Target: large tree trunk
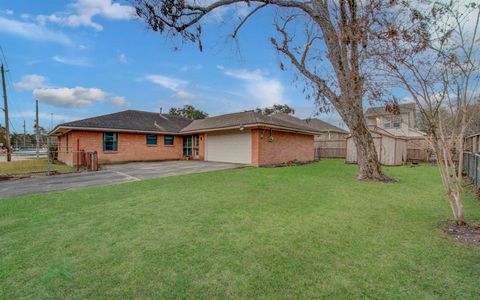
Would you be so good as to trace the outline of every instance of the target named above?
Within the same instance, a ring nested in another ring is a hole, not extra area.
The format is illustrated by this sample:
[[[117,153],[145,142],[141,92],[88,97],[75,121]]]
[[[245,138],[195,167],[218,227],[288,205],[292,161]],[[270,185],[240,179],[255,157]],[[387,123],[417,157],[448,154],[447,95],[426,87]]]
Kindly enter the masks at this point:
[[[353,109],[349,107],[339,112],[342,114],[346,114],[346,124],[349,128],[354,142],[356,146],[357,156],[357,162],[359,169],[358,179],[363,180],[390,181],[392,180],[390,178],[382,173],[380,165],[372,136],[369,130],[368,130],[362,109]]]

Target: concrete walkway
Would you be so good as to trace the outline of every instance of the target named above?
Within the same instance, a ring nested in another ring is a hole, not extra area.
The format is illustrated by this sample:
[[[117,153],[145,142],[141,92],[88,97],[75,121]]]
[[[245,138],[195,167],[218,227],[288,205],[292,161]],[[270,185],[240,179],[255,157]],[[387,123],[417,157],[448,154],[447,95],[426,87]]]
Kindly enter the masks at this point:
[[[37,193],[59,191],[84,187],[107,185],[151,178],[204,172],[237,168],[245,166],[238,164],[198,161],[167,161],[163,162],[144,162],[109,165],[104,166],[101,171],[95,172],[87,172],[59,175],[47,177],[38,177],[7,181],[0,181],[0,198]]]

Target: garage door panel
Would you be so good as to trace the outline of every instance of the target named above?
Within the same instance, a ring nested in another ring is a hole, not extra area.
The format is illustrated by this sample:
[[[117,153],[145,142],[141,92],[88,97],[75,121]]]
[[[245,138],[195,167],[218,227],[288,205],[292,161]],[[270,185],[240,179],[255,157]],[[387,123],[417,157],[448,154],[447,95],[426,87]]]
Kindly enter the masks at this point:
[[[251,131],[245,131],[243,132],[232,132],[217,134],[207,134],[206,151],[206,160],[210,161],[227,162],[238,163],[251,164],[252,146]]]

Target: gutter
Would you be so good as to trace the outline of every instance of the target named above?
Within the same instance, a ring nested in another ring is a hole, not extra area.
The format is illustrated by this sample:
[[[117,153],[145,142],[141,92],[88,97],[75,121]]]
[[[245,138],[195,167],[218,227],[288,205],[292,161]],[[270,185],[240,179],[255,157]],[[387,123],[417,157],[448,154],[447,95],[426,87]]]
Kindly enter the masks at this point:
[[[160,134],[179,135],[180,133],[179,132],[149,131],[138,130],[124,129],[101,128],[84,127],[61,126],[58,126],[47,134],[50,136],[56,135],[55,132],[59,129],[67,129],[67,132],[74,130],[89,131],[93,131],[112,132],[118,132],[137,133],[158,134]]]

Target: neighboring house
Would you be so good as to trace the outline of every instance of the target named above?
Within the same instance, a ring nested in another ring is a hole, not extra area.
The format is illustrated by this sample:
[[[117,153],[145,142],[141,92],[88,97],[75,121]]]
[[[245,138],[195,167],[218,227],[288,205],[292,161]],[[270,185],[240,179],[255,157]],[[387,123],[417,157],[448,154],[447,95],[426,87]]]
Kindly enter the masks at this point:
[[[274,116],[277,116],[291,122],[300,122],[300,124],[305,124],[320,133],[315,136],[315,159],[326,158],[346,158],[346,139],[349,134],[349,132],[316,118],[310,118],[302,120],[286,114],[278,114]]]
[[[366,119],[369,126],[373,125],[382,129],[396,136],[415,137],[421,137],[426,134],[417,129],[416,120],[416,108],[415,103],[405,103],[403,104],[399,104],[400,113],[396,115],[386,110],[385,107],[374,107],[368,108],[365,114]]]
[[[372,107],[367,109],[365,113],[367,124],[370,129],[377,128],[385,131],[396,137],[405,137],[407,140],[407,158],[404,160],[413,161],[423,161],[428,160],[430,156],[430,152],[428,144],[424,137],[427,135],[423,132],[418,130],[416,122],[416,108],[415,103],[404,103],[399,105],[399,114],[394,114],[386,109],[386,107]]]
[[[248,164],[257,166],[279,164],[291,161],[300,161],[305,162],[314,160],[314,136],[320,132],[300,122],[289,121],[275,116],[267,116],[251,111],[227,114],[194,121],[181,117],[163,114],[131,110],[60,124],[49,134],[58,136],[58,159],[69,165],[76,165],[79,151],[97,152],[99,164],[132,161],[191,159]]]

